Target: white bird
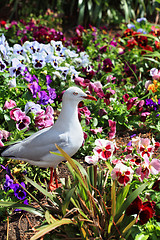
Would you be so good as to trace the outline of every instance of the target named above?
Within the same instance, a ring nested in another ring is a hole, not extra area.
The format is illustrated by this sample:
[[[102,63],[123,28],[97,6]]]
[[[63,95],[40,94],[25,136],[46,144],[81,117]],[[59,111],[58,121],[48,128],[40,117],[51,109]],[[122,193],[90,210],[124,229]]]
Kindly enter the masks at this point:
[[[64,93],[62,99],[62,108],[59,116],[57,120],[53,126],[43,129],[37,132],[23,140],[13,144],[6,146],[0,148],[0,152],[2,157],[4,157],[21,160],[37,166],[46,168],[50,167],[51,171],[49,186],[49,190],[53,190],[54,186],[53,179],[53,168],[54,170],[54,175],[56,183],[56,187],[58,187],[58,183],[57,179],[56,170],[57,165],[62,161],[65,160],[63,156],[59,156],[51,153],[52,152],[59,153],[59,152],[55,145],[56,144],[64,150],[69,156],[73,156],[79,149],[82,145],[83,141],[83,132],[78,117],[78,103],[85,99],[97,100],[94,97],[83,92],[80,88],[76,87],[69,87]]]

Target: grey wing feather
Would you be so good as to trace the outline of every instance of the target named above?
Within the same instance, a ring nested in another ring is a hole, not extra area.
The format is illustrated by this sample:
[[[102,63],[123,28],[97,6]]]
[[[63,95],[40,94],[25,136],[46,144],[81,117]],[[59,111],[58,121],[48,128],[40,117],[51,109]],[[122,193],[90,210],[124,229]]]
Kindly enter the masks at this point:
[[[14,145],[7,148],[6,149],[2,154],[2,156],[16,158],[33,160],[34,161],[38,161],[46,155],[51,151],[54,152],[58,152],[58,151],[55,145],[56,144],[62,148],[63,148],[68,145],[68,133],[64,133],[60,134],[53,132],[53,134],[52,135],[52,130],[48,129],[48,130],[38,132],[18,143]]]

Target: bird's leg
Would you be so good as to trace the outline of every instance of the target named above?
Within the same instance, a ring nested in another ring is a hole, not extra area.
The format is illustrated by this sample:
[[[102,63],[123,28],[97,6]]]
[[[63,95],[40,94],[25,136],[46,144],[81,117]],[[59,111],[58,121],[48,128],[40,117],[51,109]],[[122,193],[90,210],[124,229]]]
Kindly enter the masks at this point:
[[[58,181],[57,176],[56,169],[54,169],[54,175],[56,186],[56,188],[60,187],[58,185]]]
[[[55,183],[54,185],[53,176],[53,169],[51,166],[50,171],[50,179],[48,187],[49,190],[52,191],[58,188],[59,186],[57,176],[56,169],[54,169],[54,173]]]

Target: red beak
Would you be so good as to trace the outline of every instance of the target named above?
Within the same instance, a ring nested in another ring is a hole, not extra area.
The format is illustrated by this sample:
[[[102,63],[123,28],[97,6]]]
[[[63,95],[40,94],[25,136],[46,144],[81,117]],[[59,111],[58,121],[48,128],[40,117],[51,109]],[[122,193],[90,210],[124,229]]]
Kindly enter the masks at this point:
[[[83,98],[92,100],[96,101],[98,100],[94,97],[90,95],[85,96],[87,97],[83,97]]]

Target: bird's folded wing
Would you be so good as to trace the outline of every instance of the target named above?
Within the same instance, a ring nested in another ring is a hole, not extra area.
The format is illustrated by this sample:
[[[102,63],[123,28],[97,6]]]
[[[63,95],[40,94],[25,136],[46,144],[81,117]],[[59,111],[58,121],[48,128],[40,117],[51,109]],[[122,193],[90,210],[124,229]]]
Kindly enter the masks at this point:
[[[58,152],[58,151],[55,145],[56,144],[62,148],[66,147],[69,143],[69,137],[67,132],[63,133],[60,134],[54,131],[52,135],[52,130],[48,130],[38,135],[34,135],[34,134],[26,139],[12,146],[8,147],[4,152],[3,156],[22,159],[27,159],[31,160],[38,161],[41,159],[51,151],[52,152]]]

